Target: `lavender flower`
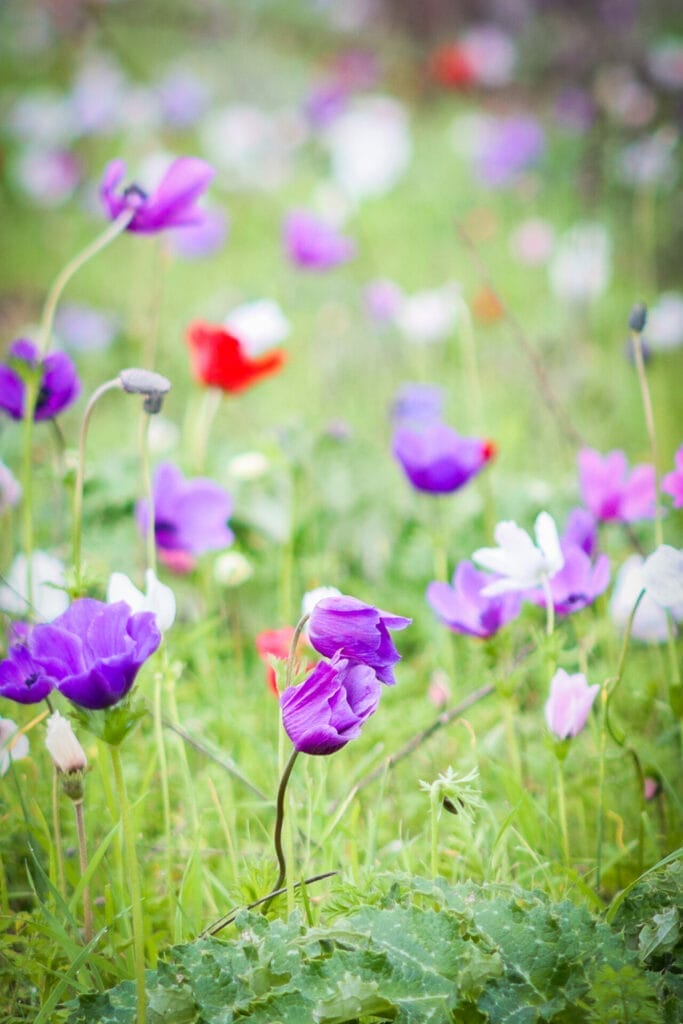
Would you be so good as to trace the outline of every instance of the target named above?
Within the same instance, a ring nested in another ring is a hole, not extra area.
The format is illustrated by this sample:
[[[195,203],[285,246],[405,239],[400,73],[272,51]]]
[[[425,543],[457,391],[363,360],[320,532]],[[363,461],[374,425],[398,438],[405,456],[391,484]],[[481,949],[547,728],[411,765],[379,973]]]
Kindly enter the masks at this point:
[[[578,673],[570,676],[564,669],[558,669],[551,681],[550,696],[545,706],[545,717],[549,728],[558,739],[562,740],[574,737],[584,728],[593,703],[600,687],[596,684],[589,687],[585,675]]]
[[[64,347],[77,352],[92,352],[104,350],[112,343],[120,329],[119,317],[112,313],[81,304],[70,303],[60,306],[55,317],[55,333]]]
[[[0,365],[0,409],[15,420],[21,420],[25,413],[26,386],[24,376],[40,368],[41,376],[34,414],[34,420],[39,421],[53,418],[70,406],[77,399],[80,392],[80,384],[75,367],[69,356],[62,352],[53,352],[40,361],[38,348],[29,340],[19,339],[10,344],[8,363]]]
[[[284,223],[283,236],[285,248],[291,261],[301,268],[317,271],[323,271],[331,269],[350,260],[355,254],[356,247],[353,241],[339,234],[333,227],[306,211],[298,210],[290,212]]]
[[[186,480],[180,470],[171,463],[163,463],[158,466],[154,479],[153,494],[156,543],[162,556],[180,552],[191,556],[226,547],[232,543],[234,536],[226,524],[232,510],[232,499],[218,484],[207,478],[197,478]],[[145,535],[148,524],[148,503],[142,499],[136,507],[136,516],[140,532]]]
[[[519,614],[522,599],[518,593],[507,593],[491,597],[484,596],[481,591],[493,580],[489,574],[477,571],[471,562],[465,561],[459,564],[454,575],[452,585],[437,580],[429,584],[426,596],[428,602],[441,622],[453,631],[482,638],[490,637]]]
[[[570,511],[567,517],[564,530],[560,542],[562,547],[578,547],[588,555],[592,557],[597,551],[598,537],[597,524],[593,515],[584,508],[576,507]]]
[[[398,425],[405,425],[440,421],[446,397],[445,389],[437,385],[416,383],[410,383],[401,386],[396,395],[391,409],[392,417]]]
[[[627,460],[623,451],[615,450],[603,457],[595,450],[587,448],[581,450],[578,457],[579,483],[584,503],[597,520],[628,522],[654,517],[656,500],[654,467],[646,464],[638,465],[629,473]]]
[[[482,469],[495,453],[495,447],[492,442],[476,438],[461,437],[450,427],[442,423],[428,420],[414,425],[400,425],[394,433],[392,450],[410,482],[416,489],[432,493],[452,493],[460,488]]]
[[[674,508],[679,508],[683,507],[683,444],[678,449],[675,456],[675,469],[669,473],[663,478],[661,486],[662,491],[672,496]]]
[[[381,684],[372,667],[346,659],[339,651],[330,662],[321,662],[300,685],[287,688],[280,698],[284,728],[297,751],[313,755],[329,755],[359,736],[365,721],[376,711],[381,693]]]
[[[599,555],[594,564],[582,548],[572,545],[561,543],[564,565],[549,581],[549,589],[555,612],[561,616],[577,612],[593,603],[597,597],[606,590],[610,579],[610,564],[607,555]],[[546,603],[545,594],[537,589],[525,595],[535,604],[545,607]]]
[[[10,645],[7,656],[0,664],[0,696],[22,704],[40,703],[54,688],[54,681],[39,662],[34,658],[29,646],[33,632],[43,627],[37,626],[26,631],[26,635],[18,642]]]
[[[74,601],[67,611],[52,623],[35,626],[29,638],[30,654],[42,672],[64,696],[79,706],[90,709],[101,709],[117,703],[129,692],[141,666],[160,645],[161,635],[152,612],[132,613],[125,601],[109,605],[89,598]]]
[[[401,659],[388,631],[405,629],[413,620],[379,610],[352,597],[342,595],[322,599],[313,608],[308,624],[308,634],[311,645],[321,654],[330,658],[338,653],[341,657],[370,666],[380,680],[392,686],[395,682],[392,666]]]
[[[214,169],[203,160],[192,157],[182,157],[173,161],[160,183],[151,195],[147,195],[139,186],[133,184],[118,192],[126,173],[126,163],[119,159],[110,162],[105,169],[100,189],[100,193],[110,220],[117,219],[126,209],[135,212],[127,227],[128,231],[143,233],[155,233],[166,229],[201,225],[207,214],[196,206],[197,201],[206,190],[215,174]]]
[[[523,172],[539,160],[544,148],[544,135],[542,127],[536,119],[528,115],[504,118],[494,122],[477,159],[477,176],[491,187],[501,187],[512,183]]]

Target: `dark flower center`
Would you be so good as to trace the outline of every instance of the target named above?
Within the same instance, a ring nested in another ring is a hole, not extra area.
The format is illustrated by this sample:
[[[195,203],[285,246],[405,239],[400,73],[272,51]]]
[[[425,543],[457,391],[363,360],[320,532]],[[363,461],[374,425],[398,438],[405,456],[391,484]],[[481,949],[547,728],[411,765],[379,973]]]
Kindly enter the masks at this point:
[[[123,195],[127,202],[128,207],[132,209],[138,209],[144,205],[148,198],[148,196],[146,192],[136,184],[132,184],[124,190]]]

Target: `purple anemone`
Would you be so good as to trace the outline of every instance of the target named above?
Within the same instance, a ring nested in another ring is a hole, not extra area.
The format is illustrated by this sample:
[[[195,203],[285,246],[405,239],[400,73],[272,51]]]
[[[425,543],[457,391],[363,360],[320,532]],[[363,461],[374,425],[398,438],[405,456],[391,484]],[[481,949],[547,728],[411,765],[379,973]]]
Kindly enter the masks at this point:
[[[320,662],[302,684],[286,689],[280,698],[284,728],[297,751],[313,755],[329,755],[360,735],[362,725],[377,709],[381,691],[381,683],[371,667],[351,661],[338,654],[329,662]]]
[[[427,600],[440,621],[453,631],[482,638],[490,637],[519,614],[522,601],[520,593],[506,593],[490,597],[483,596],[482,591],[494,578],[489,573],[479,572],[468,560],[459,564],[454,575],[452,585],[437,580],[430,583],[427,590]]]
[[[114,220],[127,210],[134,213],[125,230],[141,233],[155,233],[166,229],[202,225],[207,213],[195,205],[215,176],[215,170],[205,161],[192,157],[182,157],[173,161],[156,189],[149,195],[134,183],[121,190],[119,189],[126,175],[126,163],[120,159],[112,161],[106,166],[100,189],[101,197],[110,220]]]
[[[392,449],[410,482],[417,490],[439,494],[452,493],[460,488],[476,475],[495,454],[495,444],[483,439],[461,437],[450,427],[440,422],[428,419],[411,425],[401,424],[394,433]]]
[[[332,658],[338,652],[341,657],[369,665],[381,681],[389,685],[395,684],[393,666],[401,659],[390,636],[389,630],[401,630],[411,624],[411,619],[385,612],[349,596],[342,595],[323,599],[316,604],[311,614],[307,629],[310,643],[321,655]]]
[[[624,451],[614,450],[603,456],[595,450],[586,447],[579,452],[578,462],[580,489],[584,503],[598,521],[632,522],[641,519],[652,519],[655,514],[656,498],[654,466],[647,464],[636,465],[630,472]]]
[[[225,548],[233,542],[234,535],[226,524],[232,510],[232,498],[219,484],[208,478],[185,479],[181,471],[171,463],[163,463],[158,466],[154,479],[153,490],[155,533],[156,543],[162,555],[172,555],[179,553],[191,556],[197,556],[207,551]],[[136,517],[140,531],[145,535],[148,524],[148,503],[143,500],[137,504]]]
[[[41,376],[34,414],[35,421],[51,419],[63,411],[75,401],[80,393],[80,382],[73,362],[65,352],[55,351],[41,359],[36,345],[28,339],[19,339],[10,344],[8,363],[0,365],[0,409],[15,420],[22,420],[25,412],[26,385],[22,375],[22,369],[27,373],[41,367]]]
[[[301,268],[317,271],[328,270],[348,261],[355,255],[356,246],[352,240],[341,235],[333,227],[306,211],[298,210],[291,212],[285,219],[283,230],[283,238],[286,251],[291,261]]]
[[[20,641],[11,645],[8,651],[8,655],[0,664],[0,696],[25,704],[39,703],[54,689],[54,680],[48,676],[43,667],[33,657],[27,643],[32,630],[28,629]]]
[[[605,591],[610,581],[610,563],[608,557],[603,554],[598,555],[594,563],[581,547],[561,544],[565,564],[548,582],[555,612],[559,615],[563,616],[577,612],[593,603],[599,595]],[[538,605],[545,607],[545,594],[540,590],[533,590],[526,595],[529,600]]]

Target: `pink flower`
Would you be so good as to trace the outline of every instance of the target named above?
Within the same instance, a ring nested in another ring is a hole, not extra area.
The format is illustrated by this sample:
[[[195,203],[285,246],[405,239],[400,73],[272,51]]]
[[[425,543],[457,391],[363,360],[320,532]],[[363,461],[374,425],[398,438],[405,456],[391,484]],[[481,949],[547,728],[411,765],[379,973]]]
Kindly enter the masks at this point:
[[[564,669],[558,669],[550,683],[550,696],[545,706],[545,714],[547,725],[557,738],[562,740],[576,736],[585,726],[590,710],[599,690],[599,684],[589,686],[585,676],[581,672],[570,676]]]
[[[630,472],[625,454],[617,449],[603,456],[594,449],[584,448],[579,452],[578,461],[580,490],[586,506],[599,521],[611,521],[630,522],[654,517],[656,501],[654,466],[646,464],[637,465]]]
[[[663,478],[661,486],[663,491],[673,497],[673,503],[675,508],[679,508],[683,507],[683,444],[678,449],[675,456],[675,469]]]

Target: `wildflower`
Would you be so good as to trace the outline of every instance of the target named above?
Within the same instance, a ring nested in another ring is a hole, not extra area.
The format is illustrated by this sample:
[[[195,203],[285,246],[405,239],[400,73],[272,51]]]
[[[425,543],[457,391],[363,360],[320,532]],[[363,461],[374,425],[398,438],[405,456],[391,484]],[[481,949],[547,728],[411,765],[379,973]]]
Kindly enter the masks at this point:
[[[291,325],[277,302],[270,299],[260,299],[237,306],[225,320],[224,325],[240,339],[249,356],[253,358],[285,341],[291,332]]]
[[[265,454],[256,450],[241,453],[231,458],[226,467],[227,474],[235,481],[250,482],[258,480],[265,476],[270,471],[270,461]]]
[[[145,575],[146,589],[144,593],[137,589],[127,575],[117,572],[113,573],[110,577],[107,589],[107,603],[111,604],[122,601],[126,603],[132,612],[150,611],[154,614],[158,628],[162,633],[167,631],[173,624],[176,614],[176,600],[172,589],[159,581],[153,569],[147,569]]]
[[[266,664],[266,678],[269,688],[275,696],[279,696],[276,671],[272,663],[273,659],[284,662],[288,659],[292,640],[296,629],[290,626],[286,626],[276,629],[266,630],[259,633],[256,638],[255,643],[259,658]],[[297,646],[297,656],[303,647],[303,636]],[[308,671],[315,666],[308,664]]]
[[[301,268],[317,271],[326,271],[348,261],[355,255],[356,247],[352,240],[341,235],[331,226],[307,211],[295,210],[286,217],[283,230],[283,238],[286,251],[291,261]]]
[[[643,793],[645,800],[650,801],[659,796],[662,792],[662,785],[661,781],[658,777],[651,775],[645,775],[643,782]]]
[[[457,43],[451,43],[440,46],[432,52],[429,63],[429,71],[432,78],[440,85],[450,89],[460,90],[473,85],[476,80],[476,72],[471,57],[463,46]]]
[[[392,450],[410,482],[416,489],[432,493],[451,493],[462,487],[492,459],[496,450],[493,442],[475,438],[460,437],[452,428],[440,422],[428,421],[411,425],[400,425],[394,433]]]
[[[0,776],[4,776],[9,769],[11,762],[25,758],[29,752],[29,740],[23,733],[14,740],[11,738],[19,731],[16,723],[10,719],[0,717]]]
[[[284,728],[297,751],[313,755],[329,755],[359,736],[364,723],[377,709],[381,692],[381,684],[372,667],[347,659],[338,651],[329,662],[320,662],[300,685],[287,688],[280,698]]]
[[[539,266],[545,264],[550,256],[554,242],[554,233],[552,225],[548,222],[540,218],[531,218],[520,223],[515,230],[510,238],[510,247],[515,258],[521,263],[527,266]]]
[[[660,295],[656,302],[649,309],[647,329],[647,343],[649,348],[654,351],[669,351],[683,346],[683,295],[679,292],[667,292]]]
[[[499,547],[478,549],[471,559],[487,570],[499,574],[501,578],[486,586],[482,591],[483,596],[489,597],[512,591],[522,591],[536,587],[551,579],[563,566],[564,560],[555,523],[548,512],[540,512],[535,523],[536,546],[527,532],[511,521],[500,522],[495,528],[494,537]]]
[[[182,157],[173,161],[155,190],[149,196],[136,184],[129,185],[122,192],[117,191],[125,178],[126,166],[125,161],[118,159],[110,162],[105,169],[100,189],[100,193],[108,215],[111,220],[117,219],[125,210],[134,211],[126,230],[141,233],[154,233],[170,228],[200,225],[205,219],[206,213],[195,205],[215,175],[214,169],[203,160],[192,157]]]
[[[600,688],[598,684],[589,686],[584,674],[580,673],[569,675],[564,669],[558,669],[550,683],[550,696],[545,706],[545,714],[547,725],[557,738],[562,740],[574,737],[584,728],[594,701]]]
[[[678,449],[675,456],[675,469],[669,473],[663,478],[661,486],[662,490],[673,497],[673,504],[675,508],[679,508],[683,507],[683,444]]]
[[[166,123],[175,128],[192,128],[209,105],[209,92],[206,82],[189,69],[178,66],[169,69],[157,86],[157,91],[160,101],[162,114]]]
[[[81,304],[69,303],[59,307],[55,316],[55,335],[65,347],[77,352],[93,352],[105,350],[112,343],[120,329],[120,322],[115,314]]]
[[[258,358],[251,358],[244,344],[226,328],[196,320],[187,328],[186,341],[189,347],[192,372],[199,383],[233,393],[241,392],[266,377],[278,372],[283,366],[286,356],[284,350],[276,349]]]
[[[669,545],[662,544],[645,561],[642,567],[642,578],[648,594],[663,608],[683,609],[683,550],[678,550]]]
[[[369,283],[365,289],[364,296],[364,306],[370,318],[377,324],[391,323],[395,318],[401,306],[403,295],[401,289],[393,281],[385,279],[378,279]]]
[[[181,258],[192,260],[200,259],[213,255],[221,250],[228,239],[230,228],[230,223],[228,218],[222,210],[213,207],[204,209],[202,221],[195,225],[181,227],[171,230],[170,235],[173,249]]]
[[[9,358],[6,364],[0,365],[0,409],[15,420],[22,420],[25,414],[26,388],[25,378],[29,373],[40,371],[40,379],[33,416],[35,422],[53,418],[70,406],[78,397],[81,389],[75,366],[69,356],[63,352],[53,352],[40,360],[38,349],[29,339],[18,339],[11,344],[8,351]]]
[[[129,692],[141,666],[159,646],[162,638],[152,612],[132,613],[125,601],[109,605],[89,598],[76,600],[55,622],[34,627],[29,638],[29,653],[45,675],[64,696],[79,706],[90,709],[105,708],[117,703]]]
[[[308,634],[311,645],[325,657],[331,657],[339,651],[340,657],[363,663],[371,667],[381,681],[392,686],[395,682],[392,666],[401,659],[388,631],[405,629],[413,620],[379,610],[352,597],[341,595],[321,599],[312,609],[308,625]]]
[[[19,641],[10,645],[7,655],[0,663],[0,696],[22,704],[40,703],[54,688],[54,681],[39,662],[34,657],[28,646],[33,631],[29,629]]]
[[[611,240],[605,227],[599,223],[582,222],[569,229],[558,241],[548,269],[551,289],[558,298],[569,304],[581,305],[594,301],[604,293],[611,276]]]
[[[548,586],[555,612],[561,616],[577,612],[593,603],[607,588],[610,578],[610,565],[608,557],[601,553],[593,564],[590,557],[581,547],[561,542],[564,564],[549,582]],[[546,603],[546,594],[536,590],[527,595],[532,602],[545,607]]]
[[[654,517],[656,499],[654,466],[644,464],[636,466],[629,472],[626,457],[622,451],[614,450],[603,457],[596,450],[585,448],[578,453],[579,485],[584,503],[598,521],[632,522],[641,519]]]
[[[544,150],[544,134],[540,123],[528,114],[494,119],[483,139],[483,144],[476,160],[476,169],[477,177],[490,187],[503,187],[512,183],[525,171],[539,160]]]
[[[161,557],[173,561],[175,555],[196,556],[208,551],[229,547],[235,536],[226,524],[232,510],[232,498],[221,486],[207,478],[195,478],[186,480],[180,470],[171,463],[161,463],[156,470],[153,487],[155,538]],[[136,516],[140,532],[145,535],[148,524],[148,503],[142,499],[136,506]]]
[[[328,128],[323,140],[330,154],[332,178],[345,194],[355,201],[386,194],[394,187],[405,171],[411,158],[412,144],[406,110],[398,101],[387,96],[374,95],[359,98],[347,109],[339,114]]]
[[[74,153],[62,148],[47,148],[40,145],[30,144],[20,151],[10,166],[10,170],[17,185],[37,206],[52,209],[62,205],[72,197],[81,179],[82,173],[81,163]]]
[[[48,719],[45,742],[46,747],[58,771],[65,774],[83,772],[87,766],[87,757],[80,743],[75,735],[69,720],[61,715],[59,711],[54,711]]]
[[[5,584],[0,587],[0,609],[15,615],[26,615],[33,612],[36,618],[43,621],[49,621],[61,614],[68,608],[69,600],[66,590],[66,579],[63,564],[57,559],[43,551],[33,551],[31,559],[31,595],[27,591],[27,559],[22,553],[16,556],[7,575]]]
[[[459,286],[450,282],[438,288],[422,291],[405,297],[398,310],[396,317],[396,323],[400,331],[409,341],[420,344],[429,344],[443,341],[455,330],[462,301]]]
[[[654,599],[648,591],[643,571],[644,559],[639,554],[634,554],[625,560],[618,573],[609,607],[611,617],[615,625],[621,630],[625,629],[637,600],[642,590],[646,591],[639,603],[631,627],[632,638],[645,642],[654,643],[664,643],[668,637],[667,611]],[[668,610],[675,621],[683,621],[683,606],[674,606]]]
[[[21,497],[21,486],[5,463],[0,458],[0,516],[13,507],[18,504]]]
[[[427,600],[440,621],[450,629],[463,634],[485,638],[491,637],[501,628],[518,615],[521,605],[521,596],[515,593],[506,593],[499,596],[485,596],[482,592],[491,581],[491,575],[476,570],[472,563],[465,561],[459,564],[453,577],[452,585],[439,581],[432,581],[427,588]]]
[[[598,534],[596,521],[593,515],[584,508],[576,507],[569,512],[561,539],[561,547],[578,547],[591,557],[597,553]]]
[[[250,561],[242,553],[235,551],[228,551],[218,557],[215,561],[213,569],[213,575],[216,582],[220,585],[230,588],[238,587],[252,577],[254,570]]]

